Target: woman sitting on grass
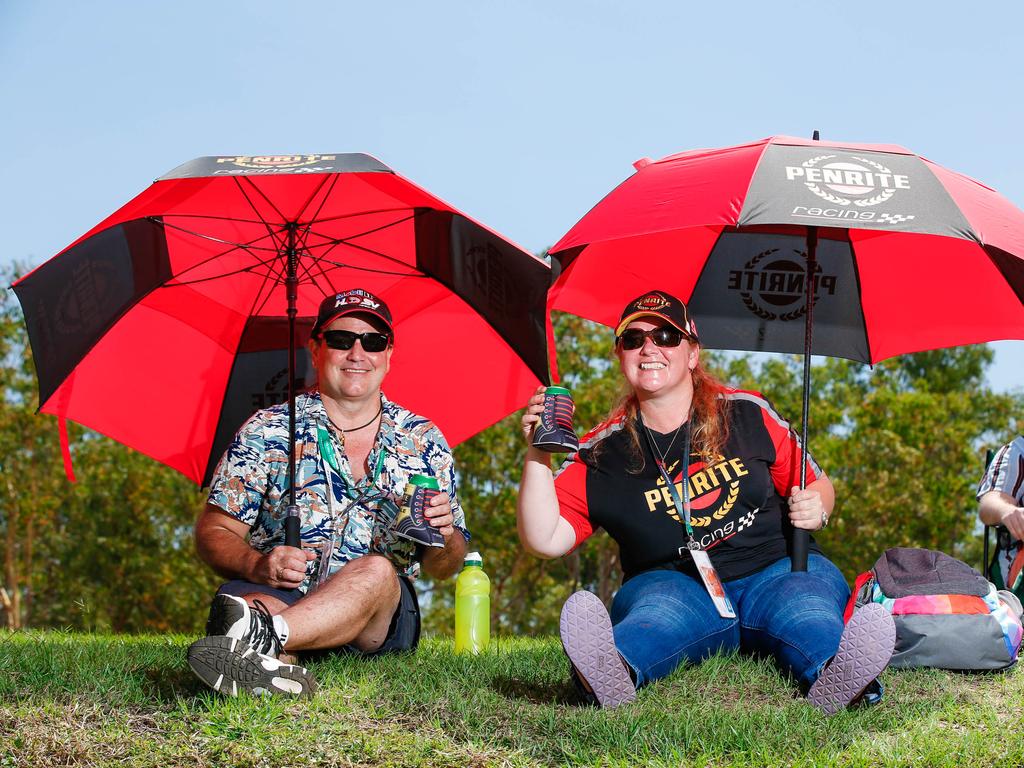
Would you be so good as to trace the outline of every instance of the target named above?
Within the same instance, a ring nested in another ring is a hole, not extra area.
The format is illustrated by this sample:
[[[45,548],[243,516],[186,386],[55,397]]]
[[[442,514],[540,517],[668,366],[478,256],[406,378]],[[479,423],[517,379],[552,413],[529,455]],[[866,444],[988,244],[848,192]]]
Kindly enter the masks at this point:
[[[548,454],[532,446],[526,452],[517,512],[520,537],[526,550],[546,559],[566,555],[602,526],[619,545],[625,582],[613,600],[611,617],[597,596],[583,591],[573,594],[563,607],[560,625],[563,645],[572,664],[574,677],[601,706],[612,707],[635,699],[636,688],[668,675],[682,662],[698,663],[716,652],[737,649],[768,656],[796,680],[813,705],[830,714],[853,702],[887,665],[896,634],[891,617],[877,604],[860,609],[844,629],[843,612],[850,592],[840,571],[811,543],[807,572],[792,573],[786,546],[793,527],[817,531],[826,525],[835,500],[832,483],[808,456],[807,488],[799,490],[801,445],[792,430],[760,394],[727,388],[702,369],[697,331],[682,301],[654,290],[627,304],[616,331],[615,352],[628,391],[606,420],[590,431],[554,477]],[[543,389],[537,389],[521,422],[528,444],[543,410]]]

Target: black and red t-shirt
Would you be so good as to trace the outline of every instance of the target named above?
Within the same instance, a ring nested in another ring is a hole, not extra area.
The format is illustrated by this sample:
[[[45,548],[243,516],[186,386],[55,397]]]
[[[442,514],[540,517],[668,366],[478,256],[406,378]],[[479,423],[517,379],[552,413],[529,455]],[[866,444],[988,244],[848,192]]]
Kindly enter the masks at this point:
[[[799,485],[800,444],[795,432],[760,393],[728,389],[723,395],[729,402],[729,432],[723,455],[708,463],[692,453],[688,470],[693,536],[708,553],[723,581],[750,575],[786,555],[790,532],[786,502],[791,488]],[[655,568],[677,568],[696,573],[690,555],[678,551],[688,539],[670,492],[661,476],[642,426],[638,434],[644,464],[640,471],[623,416],[598,425],[583,438],[579,452],[570,456],[558,471],[555,484],[561,516],[575,528],[577,547],[598,528],[604,528],[619,545],[625,579]],[[682,500],[683,435],[650,432]],[[815,481],[822,471],[808,455],[807,482]],[[820,551],[812,541],[810,551]]]

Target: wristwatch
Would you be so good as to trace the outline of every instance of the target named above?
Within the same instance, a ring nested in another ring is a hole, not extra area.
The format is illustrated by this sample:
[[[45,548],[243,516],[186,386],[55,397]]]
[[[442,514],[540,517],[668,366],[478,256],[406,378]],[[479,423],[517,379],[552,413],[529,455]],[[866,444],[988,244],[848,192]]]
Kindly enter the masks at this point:
[[[829,520],[829,513],[823,507],[821,517],[821,522],[819,530],[827,527]]]

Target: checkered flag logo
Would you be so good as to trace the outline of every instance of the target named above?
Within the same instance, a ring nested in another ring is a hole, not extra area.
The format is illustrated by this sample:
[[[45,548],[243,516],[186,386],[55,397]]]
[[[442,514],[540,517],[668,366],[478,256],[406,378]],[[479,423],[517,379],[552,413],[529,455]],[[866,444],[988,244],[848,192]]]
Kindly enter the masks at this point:
[[[887,213],[881,213],[876,221],[879,223],[888,224],[898,224],[907,221],[913,220],[916,216],[912,215],[893,214]]]
[[[738,519],[737,532],[741,531],[753,524],[755,518],[760,508],[756,508]]]

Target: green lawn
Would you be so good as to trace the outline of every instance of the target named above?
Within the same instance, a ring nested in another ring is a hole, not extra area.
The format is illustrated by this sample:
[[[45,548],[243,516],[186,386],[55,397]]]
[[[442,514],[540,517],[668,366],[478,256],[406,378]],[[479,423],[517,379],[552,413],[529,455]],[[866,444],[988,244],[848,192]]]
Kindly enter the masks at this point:
[[[843,712],[829,720],[804,703],[770,664],[737,657],[717,658],[642,690],[635,705],[608,712],[579,705],[566,676],[567,664],[556,639],[500,639],[481,657],[455,656],[450,639],[427,639],[414,656],[369,660],[336,658],[312,666],[321,689],[311,700],[226,698],[212,694],[193,677],[184,660],[189,638],[0,632],[0,766],[274,766],[709,765],[713,766],[820,765],[1014,766],[1024,764],[1024,675],[1017,673],[972,676],[933,671],[886,671],[886,700],[878,707]]]

